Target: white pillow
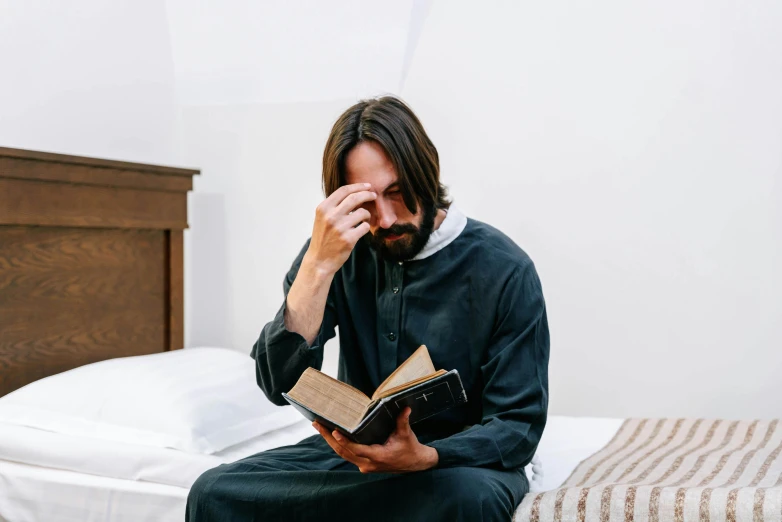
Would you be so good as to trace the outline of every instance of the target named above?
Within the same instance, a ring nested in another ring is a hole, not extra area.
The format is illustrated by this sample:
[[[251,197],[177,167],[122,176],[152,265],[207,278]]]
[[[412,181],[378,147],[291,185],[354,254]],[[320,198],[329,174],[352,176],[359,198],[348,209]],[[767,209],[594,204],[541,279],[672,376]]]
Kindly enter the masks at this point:
[[[254,362],[248,355],[221,348],[192,348],[156,354],[114,359],[91,364],[39,380],[0,398],[0,422],[32,427],[74,436],[83,436],[158,447],[173,448],[192,453],[210,454],[270,431],[290,425],[300,420],[302,416],[290,406],[280,407],[270,403],[256,384]]]

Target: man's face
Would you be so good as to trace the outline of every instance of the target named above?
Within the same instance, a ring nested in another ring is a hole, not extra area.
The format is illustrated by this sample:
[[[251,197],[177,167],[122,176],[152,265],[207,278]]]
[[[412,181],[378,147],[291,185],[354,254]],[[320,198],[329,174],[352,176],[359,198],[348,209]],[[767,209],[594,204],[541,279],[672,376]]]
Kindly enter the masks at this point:
[[[420,204],[416,213],[411,213],[405,204],[397,181],[398,177],[393,165],[388,158],[381,146],[374,142],[370,141],[360,143],[349,152],[346,158],[346,184],[369,183],[377,196],[376,200],[361,206],[371,213],[369,242],[383,258],[393,261],[403,261],[413,258],[423,248],[432,232],[437,208],[423,209]]]

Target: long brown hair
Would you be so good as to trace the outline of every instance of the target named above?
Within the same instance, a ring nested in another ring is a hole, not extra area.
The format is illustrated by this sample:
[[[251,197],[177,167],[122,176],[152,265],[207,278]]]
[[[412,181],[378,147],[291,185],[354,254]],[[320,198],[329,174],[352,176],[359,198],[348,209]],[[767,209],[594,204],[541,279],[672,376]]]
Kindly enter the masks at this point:
[[[447,196],[447,188],[439,181],[439,157],[436,149],[426,133],[420,121],[410,108],[398,98],[391,96],[385,96],[375,99],[363,100],[346,110],[334,124],[325,147],[323,158],[323,190],[327,197],[345,183],[345,160],[350,150],[363,141],[373,141],[381,146],[396,170],[404,203],[411,213],[417,212],[419,202],[426,207],[434,206],[439,209],[447,209],[451,203]]]

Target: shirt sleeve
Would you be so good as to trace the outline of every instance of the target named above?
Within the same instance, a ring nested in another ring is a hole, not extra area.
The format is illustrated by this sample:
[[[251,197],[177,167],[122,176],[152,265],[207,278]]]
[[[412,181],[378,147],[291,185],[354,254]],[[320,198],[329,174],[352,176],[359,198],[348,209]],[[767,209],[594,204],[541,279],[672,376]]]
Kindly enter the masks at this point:
[[[499,299],[496,323],[481,370],[484,384],[481,422],[461,432],[429,444],[438,451],[440,468],[463,466],[510,469],[522,467],[529,463],[534,455],[546,422],[548,402],[548,383],[549,335],[546,311],[540,281],[532,264],[516,271],[509,279]]]
[[[278,405],[288,405],[281,394],[290,390],[307,367],[320,369],[323,361],[323,348],[326,342],[335,336],[336,316],[333,301],[333,282],[328,296],[323,319],[319,332],[311,347],[303,336],[286,328],[284,318],[288,295],[309,245],[309,239],[294,262],[283,282],[283,287],[285,298],[282,305],[273,320],[265,325],[251,351],[251,356],[256,360],[256,377],[257,383],[271,402]]]

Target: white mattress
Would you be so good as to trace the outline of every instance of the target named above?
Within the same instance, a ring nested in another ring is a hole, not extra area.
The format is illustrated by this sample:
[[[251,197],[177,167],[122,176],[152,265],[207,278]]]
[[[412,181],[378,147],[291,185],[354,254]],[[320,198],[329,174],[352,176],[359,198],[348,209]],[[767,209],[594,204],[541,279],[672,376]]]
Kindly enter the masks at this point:
[[[188,489],[152,483],[109,478],[68,471],[33,466],[0,460],[0,520],[11,522],[82,522],[183,521]]]
[[[201,473],[224,462],[230,462],[269,449],[295,443],[316,433],[309,421],[303,419],[296,424],[260,436],[212,455],[189,454],[181,451],[67,436],[32,428],[0,424],[0,521],[94,522],[168,521],[183,522],[188,489]]]
[[[132,521],[183,521],[188,488],[202,472],[224,462],[230,462],[269,449],[294,443],[315,433],[308,420],[303,420],[296,424],[261,436],[213,455],[194,455],[171,449],[161,449],[127,444],[70,437],[30,428],[0,424],[0,520],[17,521],[109,522]],[[531,485],[534,491],[553,489],[563,482],[581,461],[606,445],[622,423],[621,419],[580,418],[551,416],[537,453],[542,465],[542,474]]]

